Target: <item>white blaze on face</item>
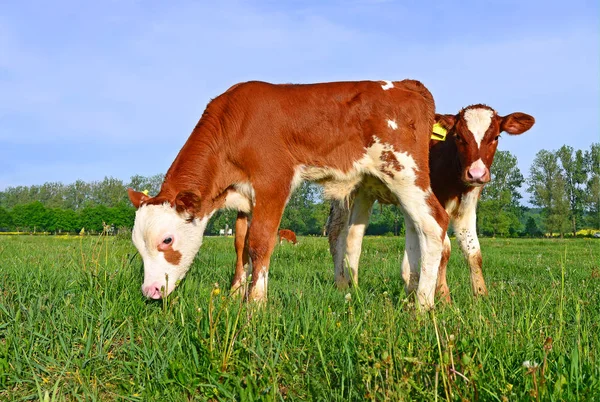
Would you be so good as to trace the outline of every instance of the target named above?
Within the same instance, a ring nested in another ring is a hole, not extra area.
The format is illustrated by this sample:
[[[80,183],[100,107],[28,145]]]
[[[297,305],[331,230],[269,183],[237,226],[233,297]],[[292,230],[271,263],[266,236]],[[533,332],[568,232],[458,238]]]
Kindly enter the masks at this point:
[[[490,126],[494,111],[484,108],[474,108],[472,109],[467,109],[464,113],[464,117],[468,128],[473,135],[478,146],[479,147],[484,136],[486,132]]]
[[[389,119],[387,121],[388,127],[389,127],[394,130],[396,130],[398,127],[397,123],[393,120]]]
[[[385,90],[386,90],[390,89],[394,87],[393,82],[388,80],[384,80],[385,84],[383,86],[382,84],[382,89]]]
[[[143,292],[147,297],[158,298],[162,295],[167,295],[174,289],[176,285],[186,274],[202,242],[204,230],[211,215],[188,222],[185,216],[180,215],[169,203],[159,205],[143,205],[137,210],[132,235],[132,239],[143,260],[144,266],[144,281],[142,287]],[[166,237],[172,238],[169,250],[160,251],[159,247]],[[157,293],[156,289],[164,288],[162,292]]]

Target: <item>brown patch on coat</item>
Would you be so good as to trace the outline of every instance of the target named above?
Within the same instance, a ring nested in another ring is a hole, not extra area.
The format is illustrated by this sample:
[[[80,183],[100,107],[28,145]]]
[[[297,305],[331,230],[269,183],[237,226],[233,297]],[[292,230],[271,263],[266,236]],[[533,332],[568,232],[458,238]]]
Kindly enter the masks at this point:
[[[165,250],[158,250],[163,253],[166,261],[173,265],[179,265],[182,257],[182,253],[172,248],[169,248]]]
[[[382,162],[381,169],[382,172],[391,178],[393,178],[395,173],[399,172],[404,168],[398,161],[396,157],[392,151],[386,150],[388,151],[383,151],[380,158]]]

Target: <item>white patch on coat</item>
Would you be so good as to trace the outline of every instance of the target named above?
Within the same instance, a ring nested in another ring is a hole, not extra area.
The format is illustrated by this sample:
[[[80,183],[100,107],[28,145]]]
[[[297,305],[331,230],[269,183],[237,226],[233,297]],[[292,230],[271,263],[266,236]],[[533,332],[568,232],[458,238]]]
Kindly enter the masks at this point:
[[[223,208],[227,209],[231,209],[241,211],[247,213],[251,212],[252,208],[255,204],[255,193],[251,183],[247,182],[243,182],[241,183],[237,183],[233,185],[234,190],[229,190],[225,200]]]
[[[387,122],[388,125],[391,129],[396,130],[398,127],[397,123],[393,120],[392,119],[388,119]]]
[[[204,233],[208,221],[214,212],[200,219],[196,218],[189,223],[185,214],[179,214],[168,202],[160,205],[143,205],[137,210],[132,233],[132,240],[143,260],[144,268],[144,286],[154,284],[166,288],[165,294],[169,294],[180,280],[184,278],[202,243]],[[156,249],[166,235],[173,236],[173,249],[181,253],[181,258],[178,265],[174,265],[165,260],[164,253]],[[168,289],[166,284],[168,275]]]
[[[394,86],[393,82],[388,80],[383,80],[384,83],[385,81],[385,85],[382,85],[382,89],[385,90],[387,90],[393,88]]]
[[[490,126],[494,112],[495,111],[484,108],[474,108],[472,109],[467,109],[464,113],[464,117],[468,128],[473,135],[478,146],[479,147],[483,138],[484,138],[486,132]]]
[[[450,217],[454,217],[458,211],[459,204],[457,199],[453,198],[448,200],[444,206],[445,209],[447,213]]]

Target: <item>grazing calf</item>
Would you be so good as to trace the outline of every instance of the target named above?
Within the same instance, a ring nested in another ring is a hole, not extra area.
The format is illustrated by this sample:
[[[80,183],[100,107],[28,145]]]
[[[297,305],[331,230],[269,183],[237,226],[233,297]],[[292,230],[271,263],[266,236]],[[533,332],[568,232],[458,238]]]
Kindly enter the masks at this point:
[[[297,242],[296,235],[293,231],[286,229],[282,229],[278,231],[279,242],[280,246],[282,244],[284,240],[293,244],[295,245],[299,244]]]
[[[500,133],[504,131],[512,135],[522,134],[534,125],[534,117],[521,113],[515,113],[502,117],[490,107],[480,104],[466,107],[456,115],[436,115],[436,124],[431,138],[429,159],[430,175],[433,192],[451,218],[460,247],[468,262],[470,269],[473,295],[486,295],[487,291],[482,272],[482,259],[476,231],[476,207],[483,187],[490,179],[490,170],[497,146]],[[334,260],[336,284],[343,289],[351,283],[358,285],[358,268],[362,239],[372,204],[376,198],[380,203],[392,203],[389,197],[374,197],[359,191],[354,194],[351,208],[339,203],[332,203],[327,227],[331,252]],[[409,219],[406,223],[406,237],[405,250],[402,266],[402,275],[408,293],[413,291],[419,279],[418,265],[420,257],[418,235],[418,230]],[[446,268],[450,253],[450,241],[446,235],[444,242],[444,249],[438,274],[437,293],[446,301],[451,301],[446,278]],[[362,224],[357,226],[353,222],[352,216],[362,216]],[[348,261],[349,271],[345,266],[344,259]]]
[[[247,296],[249,300],[261,301],[266,299],[270,257],[274,247],[283,210],[293,190],[305,179],[323,184],[326,197],[337,200],[347,199],[358,188],[377,194],[383,191],[403,207],[407,220],[417,229],[422,272],[417,294],[420,305],[425,308],[433,308],[436,279],[449,217],[431,191],[428,159],[430,134],[434,119],[434,101],[429,91],[418,81],[406,80],[401,82],[381,81],[344,82],[300,85],[275,85],[262,82],[249,82],[236,85],[210,102],[197,125],[168,171],[159,194],[152,198],[129,189],[130,200],[137,209],[132,239],[144,261],[144,280],[142,291],[147,297],[157,299],[170,293],[187,272],[200,246],[207,223],[217,209],[232,208],[239,211],[236,227],[236,247],[238,259],[232,289],[244,289],[247,276],[244,266],[252,266],[252,277]],[[252,225],[248,226],[248,214],[252,214]]]

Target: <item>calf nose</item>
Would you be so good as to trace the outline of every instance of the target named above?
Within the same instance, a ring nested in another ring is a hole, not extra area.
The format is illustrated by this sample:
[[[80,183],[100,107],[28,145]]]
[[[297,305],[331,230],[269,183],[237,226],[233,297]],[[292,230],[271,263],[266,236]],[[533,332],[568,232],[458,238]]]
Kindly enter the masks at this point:
[[[486,166],[480,158],[476,162],[472,163],[467,172],[467,179],[471,182],[484,183],[489,181],[489,177],[488,170]]]
[[[142,293],[143,293],[145,297],[152,299],[159,299],[162,297],[161,286],[159,283],[156,282],[149,285],[142,285]]]
[[[474,181],[480,180],[486,173],[486,168],[475,167],[471,167],[468,172],[468,178]]]

